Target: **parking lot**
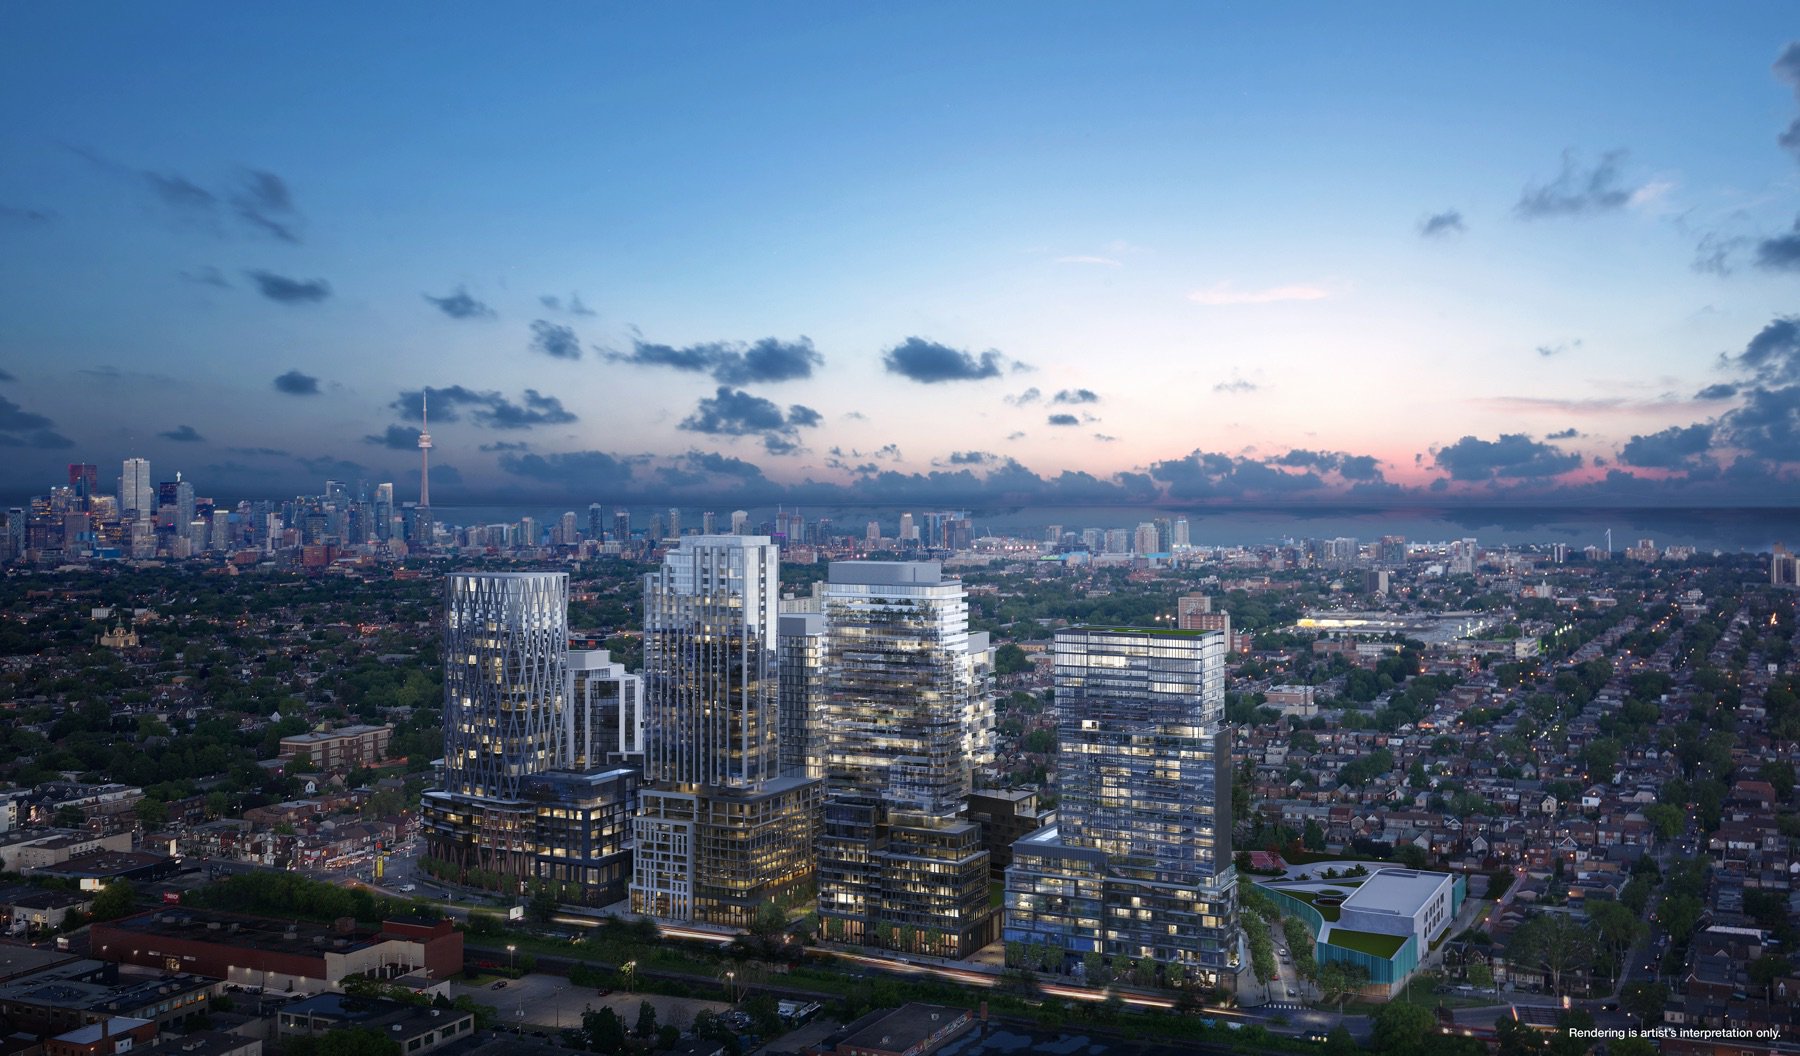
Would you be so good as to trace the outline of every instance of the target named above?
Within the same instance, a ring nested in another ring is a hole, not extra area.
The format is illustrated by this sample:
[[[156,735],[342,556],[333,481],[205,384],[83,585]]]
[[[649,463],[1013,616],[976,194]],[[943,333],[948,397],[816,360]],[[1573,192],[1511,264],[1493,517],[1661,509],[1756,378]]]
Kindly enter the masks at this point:
[[[508,982],[505,988],[493,989],[493,982],[472,984],[459,979],[451,981],[451,997],[468,995],[478,1002],[498,1008],[500,1027],[523,1026],[527,1029],[557,1030],[579,1026],[584,1011],[609,1007],[624,1020],[628,1030],[636,1024],[640,1001],[648,1001],[656,1010],[658,1024],[687,1029],[700,1009],[721,1013],[730,1008],[725,1002],[618,991],[601,998],[593,988],[572,986],[565,977],[539,973]]]

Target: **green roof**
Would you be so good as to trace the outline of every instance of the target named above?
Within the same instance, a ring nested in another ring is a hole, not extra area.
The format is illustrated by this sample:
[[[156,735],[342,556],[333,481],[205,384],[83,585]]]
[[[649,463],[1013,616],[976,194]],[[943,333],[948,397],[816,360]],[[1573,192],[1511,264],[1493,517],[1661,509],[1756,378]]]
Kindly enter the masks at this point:
[[[1406,942],[1408,936],[1368,932],[1332,927],[1321,941],[1340,948],[1363,953],[1390,960]]]

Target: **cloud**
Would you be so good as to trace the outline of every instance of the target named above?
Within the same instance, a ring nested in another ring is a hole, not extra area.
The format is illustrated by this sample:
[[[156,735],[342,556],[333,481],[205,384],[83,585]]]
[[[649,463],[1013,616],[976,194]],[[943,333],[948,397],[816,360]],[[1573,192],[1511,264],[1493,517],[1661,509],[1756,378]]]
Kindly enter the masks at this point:
[[[539,297],[540,304],[551,311],[564,311],[577,316],[594,316],[598,314],[586,305],[577,294],[571,293],[566,302],[561,298],[555,295],[543,295]]]
[[[1232,378],[1232,379],[1218,383],[1213,386],[1213,391],[1217,393],[1236,394],[1255,392],[1261,387],[1257,384],[1240,378]]]
[[[302,373],[297,369],[293,369],[275,378],[272,386],[278,391],[289,395],[300,396],[318,395],[320,391],[319,378]]]
[[[262,295],[277,302],[291,304],[318,303],[327,298],[331,292],[330,285],[323,279],[301,280],[261,270],[254,270],[244,272],[255,284]]]
[[[914,336],[885,352],[882,360],[887,371],[926,385],[953,381],[980,380],[1000,376],[1005,359],[998,351],[988,350],[977,357],[966,351],[953,348]]]
[[[1581,455],[1563,452],[1548,444],[1532,440],[1524,434],[1502,434],[1497,440],[1489,441],[1469,435],[1435,452],[1435,464],[1457,481],[1480,481],[1500,479],[1538,479],[1558,476],[1581,466]]]
[[[12,382],[17,380],[16,376],[7,371],[0,369],[0,382]]]
[[[1751,244],[1757,240],[1740,236],[1727,236],[1716,233],[1709,233],[1702,236],[1696,247],[1694,257],[1689,267],[1696,272],[1723,276],[1730,275],[1735,269],[1733,255],[1739,250]]]
[[[55,214],[48,211],[37,209],[0,205],[0,226],[21,227],[35,227],[49,224],[55,220]]]
[[[1800,270],[1800,220],[1796,220],[1794,228],[1788,233],[1757,241],[1755,262],[1759,268],[1779,271]]]
[[[1191,292],[1185,297],[1189,302],[1209,306],[1254,305],[1298,301],[1318,301],[1336,296],[1340,291],[1330,287],[1314,284],[1292,284],[1252,290],[1239,290],[1231,282],[1220,282],[1211,287]]]
[[[1738,393],[1738,386],[1728,383],[1716,383],[1705,387],[1695,394],[1694,399],[1700,401],[1713,401],[1733,398]]]
[[[1095,433],[1093,436],[1095,440],[1102,442],[1115,442],[1118,437],[1100,433]]]
[[[555,485],[572,492],[587,494],[598,492],[618,492],[633,483],[633,467],[643,461],[594,450],[543,454],[532,453],[508,453],[501,456],[498,463],[504,472],[527,480]]]
[[[1122,262],[1111,258],[1098,256],[1066,256],[1055,258],[1055,262],[1061,264],[1091,265],[1115,268],[1123,267]]]
[[[1800,462],[1800,384],[1771,389],[1759,388],[1748,391],[1744,404],[1720,417],[1719,431],[1730,444],[1758,458],[1785,463]]]
[[[476,423],[493,429],[525,429],[543,425],[564,424],[577,421],[578,417],[563,406],[558,398],[543,395],[533,388],[525,390],[522,404],[515,404],[499,392],[473,390],[459,385],[429,388],[432,415],[439,422],[459,421],[465,409]],[[407,421],[421,421],[421,390],[404,391],[387,406]]]
[[[1081,419],[1073,414],[1059,413],[1050,415],[1046,418],[1046,424],[1059,427],[1068,426],[1077,426],[1081,424]]]
[[[468,293],[465,288],[459,286],[455,291],[441,298],[428,294],[421,295],[447,316],[454,319],[463,320],[495,316],[495,311],[488,305],[478,300]]]
[[[1000,461],[1000,456],[988,452],[976,450],[968,451],[952,451],[947,458],[948,463],[952,465],[988,465]]]
[[[1559,175],[1550,182],[1526,187],[1514,209],[1516,215],[1526,220],[1587,215],[1619,210],[1632,202],[1633,195],[1642,188],[1623,186],[1620,181],[1620,168],[1629,153],[1623,150],[1606,151],[1592,168],[1584,167],[1574,150],[1566,150],[1563,154]]]
[[[301,457],[295,455],[295,459],[311,476],[329,479],[355,479],[367,473],[367,467],[359,463],[330,456]],[[434,474],[438,467],[434,466]]]
[[[512,452],[526,451],[531,449],[531,445],[527,442],[497,441],[491,443],[479,445],[478,450],[485,453]]]
[[[185,281],[196,284],[228,289],[233,287],[218,268],[208,265],[189,271],[184,270],[177,273],[178,277]]]
[[[1013,406],[1026,406],[1038,402],[1042,397],[1042,392],[1036,387],[1031,387],[1018,394],[1003,397],[1004,402]]]
[[[291,457],[287,450],[264,447],[230,447],[225,450],[231,453],[255,457]]]
[[[1583,435],[1575,427],[1569,427],[1561,430],[1546,434],[1545,439],[1553,441],[1558,440],[1566,440],[1579,438]]]
[[[1462,233],[1466,231],[1463,215],[1456,209],[1448,209],[1442,212],[1428,215],[1419,222],[1418,228],[1420,236],[1428,238],[1443,238]]]
[[[533,321],[530,328],[532,333],[531,348],[553,358],[576,360],[581,358],[581,344],[572,328],[540,319]]]
[[[173,377],[156,373],[133,371],[125,371],[113,365],[104,364],[91,368],[79,368],[76,372],[96,382],[111,384],[128,384],[134,386],[166,386],[175,384]]]
[[[191,425],[183,424],[174,429],[161,432],[157,434],[161,438],[176,442],[188,443],[205,442],[205,437],[197,432]]]
[[[1670,427],[1653,434],[1632,436],[1619,453],[1619,460],[1629,465],[1647,468],[1675,469],[1696,468],[1710,449],[1714,439],[1714,426],[1702,423],[1683,427]]]
[[[238,186],[228,194],[231,206],[237,217],[249,227],[284,242],[296,245],[301,241],[295,229],[298,216],[285,181],[275,174],[260,170],[246,170],[240,176]]]
[[[183,175],[134,168],[77,146],[67,148],[104,173],[139,186],[179,220],[223,236],[229,221],[236,221],[242,230],[290,244],[301,242],[298,230],[302,220],[285,180],[270,171],[247,168],[239,171],[221,192],[216,192]]]
[[[677,347],[634,340],[631,352],[605,352],[604,357],[609,361],[641,366],[659,366],[686,372],[710,374],[716,381],[729,385],[781,382],[812,377],[814,369],[825,362],[808,337],[802,336],[790,343],[770,336],[747,345],[740,342],[716,342]]]
[[[389,425],[383,434],[366,435],[362,438],[364,443],[396,450],[416,450],[418,438],[421,434],[418,429],[400,425]]]
[[[727,386],[719,386],[714,396],[701,399],[693,413],[679,423],[679,429],[710,435],[737,436],[757,435],[761,437],[769,453],[786,454],[798,450],[798,429],[817,426],[823,418],[817,411],[802,405],[793,405],[785,412],[770,400]]]
[[[1800,315],[1775,318],[1750,340],[1743,351],[1735,356],[1722,357],[1727,363],[1749,372],[1766,384],[1787,384],[1800,382]]]
[[[1552,357],[1580,347],[1582,343],[1581,339],[1576,339],[1569,342],[1552,345],[1540,345],[1536,347],[1536,352],[1543,357]]]
[[[1793,90],[1797,101],[1800,101],[1800,42],[1790,42],[1783,50],[1774,63],[1772,69],[1778,79],[1788,84]],[[1778,137],[1778,145],[1800,156],[1800,117],[1796,117]]]
[[[1027,433],[1020,431],[1015,431],[1008,434],[1006,438],[1009,441],[1016,441],[1026,437]]]
[[[47,450],[74,447],[73,441],[54,430],[54,421],[46,416],[23,410],[19,405],[0,396],[0,446],[19,447],[28,447]]]
[[[1061,390],[1051,399],[1051,403],[1071,405],[1087,404],[1100,402],[1100,397],[1092,390],[1081,388],[1072,390]]]

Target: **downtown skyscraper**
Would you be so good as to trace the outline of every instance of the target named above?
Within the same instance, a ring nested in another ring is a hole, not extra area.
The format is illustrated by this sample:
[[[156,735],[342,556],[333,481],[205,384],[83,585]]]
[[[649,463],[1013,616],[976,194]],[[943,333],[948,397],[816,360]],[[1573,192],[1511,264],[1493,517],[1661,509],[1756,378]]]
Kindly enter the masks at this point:
[[[644,583],[643,749],[645,782],[634,827],[634,866],[630,890],[632,911],[668,919],[746,926],[764,904],[795,898],[808,889],[813,878],[813,843],[818,827],[819,782],[800,776],[781,776],[778,742],[777,665],[778,548],[765,536],[685,536]]]
[[[1006,875],[1004,936],[1010,947],[1048,945],[1072,957],[1155,961],[1175,980],[1230,986],[1240,963],[1235,869],[1232,863],[1229,734],[1222,721],[1227,639],[1221,631],[1075,628],[1058,632],[1055,641],[1055,698],[1059,716],[1058,823],[1017,842]]]
[[[819,913],[826,938],[954,957],[963,957],[993,940],[996,920],[988,899],[989,857],[978,825],[961,817],[972,783],[971,758],[991,754],[991,721],[982,726],[984,696],[969,631],[967,597],[959,580],[943,576],[938,561],[832,563],[823,597],[827,642],[823,720],[816,734],[827,791],[823,834],[819,841]]]

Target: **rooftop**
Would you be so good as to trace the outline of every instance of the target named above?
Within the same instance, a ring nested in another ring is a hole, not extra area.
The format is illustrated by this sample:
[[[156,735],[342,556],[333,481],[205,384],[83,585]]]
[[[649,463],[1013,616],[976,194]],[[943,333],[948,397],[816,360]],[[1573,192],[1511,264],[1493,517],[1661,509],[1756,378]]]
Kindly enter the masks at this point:
[[[967,1010],[914,1002],[862,1023],[860,1027],[840,1043],[840,1049],[851,1047],[904,1053],[960,1019],[967,1019],[970,1014]]]
[[[184,906],[178,910],[159,910],[95,926],[154,937],[173,938],[265,951],[303,955],[363,948],[380,940],[370,929],[358,927],[348,932],[340,931],[334,925],[243,916]]]
[[[1452,882],[1451,874],[1407,869],[1380,869],[1369,875],[1342,903],[1342,908],[1367,912],[1386,913],[1402,916],[1412,916],[1422,909],[1439,890]]]

